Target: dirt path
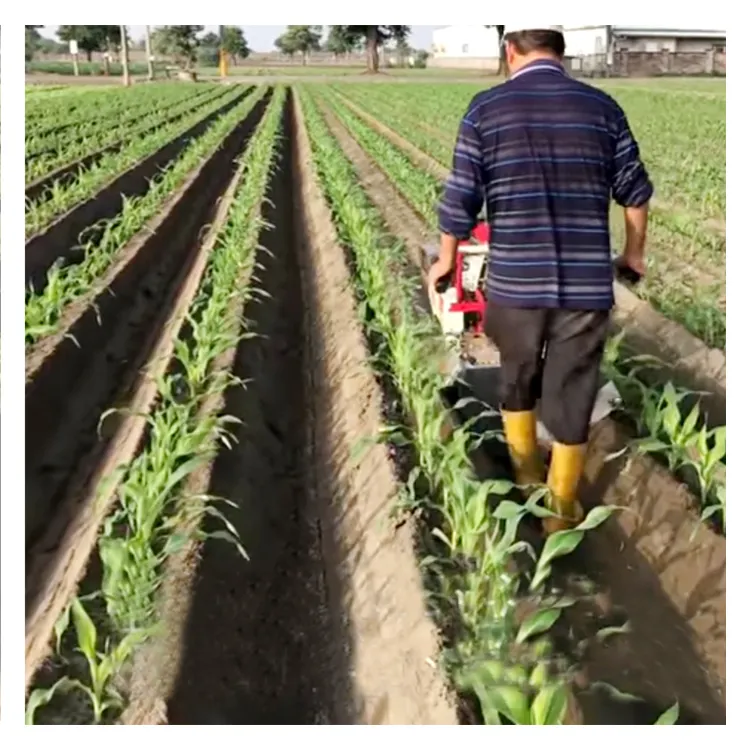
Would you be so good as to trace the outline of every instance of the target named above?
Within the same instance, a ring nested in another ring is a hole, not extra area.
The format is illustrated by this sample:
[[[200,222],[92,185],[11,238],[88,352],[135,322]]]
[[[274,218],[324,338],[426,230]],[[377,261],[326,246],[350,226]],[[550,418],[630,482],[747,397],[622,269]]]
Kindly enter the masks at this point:
[[[299,137],[295,162],[289,149],[274,179],[268,220],[274,227],[259,240],[271,253],[259,256],[254,285],[266,292],[247,305],[245,316],[259,336],[243,342],[237,350],[234,373],[249,380],[247,388],[229,392],[225,411],[242,419],[237,446],[216,458],[208,490],[238,504],[231,517],[251,558],[245,563],[227,543],[208,541],[191,561],[192,573],[182,572],[166,586],[164,615],[169,634],[141,664],[139,695],[133,698],[145,708],[131,716],[130,723],[146,723],[160,717],[164,723],[289,724],[456,724],[456,712],[433,662],[437,657],[439,640],[427,616],[408,523],[395,531],[388,516],[399,490],[385,446],[375,445],[354,461],[351,450],[363,439],[378,433],[382,409],[379,387],[369,367],[343,252],[338,248],[328,210],[311,177],[308,140]]]
[[[581,491],[582,500],[588,509],[602,503],[629,508],[588,538],[575,560],[571,581],[582,575],[593,579],[600,595],[576,608],[570,623],[576,639],[592,638],[591,628],[609,624],[614,615],[629,619],[632,631],[590,651],[578,677],[582,687],[603,679],[646,700],[630,710],[605,698],[583,698],[586,723],[642,723],[668,707],[678,696],[686,715],[699,723],[724,723],[724,702],[726,638],[725,541],[699,522],[693,497],[670,474],[648,458],[607,462],[607,457],[623,448],[631,438],[609,419],[592,431],[586,475]],[[406,202],[331,111],[324,110],[326,119],[358,174],[370,198],[394,234],[414,246],[424,234],[424,223],[407,207]],[[498,355],[487,341],[487,361],[496,361]]]

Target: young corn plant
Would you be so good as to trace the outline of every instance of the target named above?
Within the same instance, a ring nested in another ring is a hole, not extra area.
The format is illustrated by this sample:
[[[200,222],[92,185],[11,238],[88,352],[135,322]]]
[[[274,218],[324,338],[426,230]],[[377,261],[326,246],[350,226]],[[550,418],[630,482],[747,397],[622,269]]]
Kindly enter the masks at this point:
[[[128,113],[126,117],[113,121],[101,120],[97,116],[89,126],[72,133],[67,129],[46,139],[26,142],[26,185],[58,169],[73,163],[82,158],[106,148],[121,145],[125,140],[136,139],[145,135],[154,128],[163,126],[226,93],[214,90],[196,96],[194,91],[186,96],[184,91],[179,97],[174,96],[155,102],[150,102],[144,107]]]
[[[624,356],[622,352],[623,333],[608,341],[603,366],[604,372],[617,386],[624,397],[626,413],[634,419],[637,437],[627,448],[638,453],[659,456],[665,461],[671,471],[676,473],[687,472],[687,479],[697,486],[702,522],[717,517],[725,533],[725,494],[726,426],[719,426],[709,430],[701,414],[698,400],[683,419],[682,401],[698,395],[684,389],[678,389],[669,381],[662,387],[648,385],[640,375],[645,369],[659,364],[654,358],[641,356]]]
[[[176,347],[177,371],[160,379],[158,405],[149,418],[149,435],[144,449],[123,471],[117,494],[117,505],[105,522],[99,546],[106,617],[101,629],[117,634],[105,641],[105,649],[99,654],[95,645],[104,638],[96,633],[92,618],[80,602],[73,609],[78,645],[90,665],[87,681],[64,676],[53,688],[33,690],[27,706],[27,722],[33,722],[35,711],[53,698],[56,692],[76,686],[90,696],[95,724],[102,720],[105,710],[119,711],[124,704],[112,684],[122,666],[131,659],[134,648],[148,639],[156,624],[156,601],[165,559],[191,541],[212,537],[230,541],[247,558],[236,531],[218,508],[219,499],[206,496],[185,496],[183,488],[190,474],[213,458],[220,444],[230,445],[232,419],[203,411],[201,407],[208,397],[221,392],[235,380],[230,374],[212,367],[217,357],[244,337],[241,329],[231,323],[230,311],[235,301],[246,301],[252,290],[237,285],[237,279],[250,276],[263,219],[260,210],[275,157],[286,91],[281,87],[276,90],[262,122],[242,156],[243,177],[225,226],[216,241],[199,291],[190,308],[187,331]],[[210,533],[201,529],[200,520],[207,514],[220,521],[224,528]]]

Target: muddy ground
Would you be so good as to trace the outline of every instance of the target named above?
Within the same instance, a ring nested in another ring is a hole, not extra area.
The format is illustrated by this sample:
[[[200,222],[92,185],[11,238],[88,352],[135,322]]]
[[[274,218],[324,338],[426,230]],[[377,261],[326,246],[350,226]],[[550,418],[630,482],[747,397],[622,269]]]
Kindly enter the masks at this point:
[[[645,701],[630,705],[622,704],[601,693],[581,696],[586,723],[648,723],[679,698],[685,723],[725,723],[726,639],[726,541],[699,522],[694,497],[667,472],[648,458],[610,462],[605,458],[625,446],[630,437],[615,423],[607,419],[592,432],[586,476],[580,493],[587,508],[604,503],[628,509],[588,538],[575,557],[566,579],[574,589],[582,577],[592,583],[597,596],[582,603],[569,623],[575,643],[563,644],[570,651],[602,627],[628,620],[632,632],[588,649],[577,679],[582,688],[602,680],[643,697]],[[405,240],[412,254],[424,240],[427,227],[354,139],[331,110],[324,114],[372,201],[394,235]],[[473,344],[480,349],[479,361],[497,362],[497,352],[482,338]],[[507,475],[507,467],[498,466],[498,476]]]

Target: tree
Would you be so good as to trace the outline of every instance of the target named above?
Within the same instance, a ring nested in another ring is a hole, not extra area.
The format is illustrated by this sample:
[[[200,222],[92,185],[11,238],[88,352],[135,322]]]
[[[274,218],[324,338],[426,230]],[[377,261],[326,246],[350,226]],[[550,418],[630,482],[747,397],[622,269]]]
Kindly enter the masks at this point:
[[[278,37],[274,42],[274,46],[284,55],[293,56],[297,49],[294,47],[293,40],[288,37],[286,33]]]
[[[219,61],[220,39],[218,35],[214,32],[210,32],[200,39],[197,54],[198,61],[202,65],[214,67],[218,65]]]
[[[496,29],[498,36],[498,43],[499,51],[497,75],[500,75],[506,72],[506,65],[503,41],[505,26],[503,25],[496,25],[494,28]],[[494,26],[486,25],[485,28],[492,28]]]
[[[58,27],[57,35],[60,40],[65,42],[76,41],[79,49],[84,51],[90,63],[93,51],[109,51],[120,48],[120,25],[110,25],[102,26],[84,25],[78,26],[64,25]]]
[[[355,40],[351,39],[347,34],[344,26],[331,26],[325,44],[325,49],[330,52],[336,57],[351,53],[354,49],[356,45]]]
[[[199,44],[198,35],[205,27],[198,25],[174,25],[160,27],[155,30],[152,37],[152,47],[158,53],[169,57],[182,68],[187,68],[196,61]]]
[[[38,25],[25,25],[25,59],[27,63],[33,59],[34,55],[41,45],[42,38],[37,29],[42,27]]]
[[[367,53],[367,68],[369,73],[377,73],[379,69],[379,60],[378,49],[384,42],[392,40],[398,43],[401,39],[405,40],[410,34],[411,26],[379,26],[342,26],[343,32],[346,38],[356,45],[364,39]]]
[[[320,42],[322,35],[322,26],[288,26],[284,34],[276,40],[275,45],[282,53],[292,55],[297,52],[301,53],[303,57],[303,64],[306,64],[310,52],[320,50]]]
[[[413,51],[406,38],[403,37],[396,40],[395,48],[396,50],[399,67],[404,67],[408,58],[410,57]]]
[[[235,66],[238,58],[246,58],[250,52],[246,39],[241,28],[237,26],[224,26],[223,32],[224,34],[223,43],[226,53],[229,54]]]
[[[52,54],[56,55],[65,54],[68,52],[68,45],[56,40],[45,37],[40,37],[37,46],[38,51],[45,54]]]

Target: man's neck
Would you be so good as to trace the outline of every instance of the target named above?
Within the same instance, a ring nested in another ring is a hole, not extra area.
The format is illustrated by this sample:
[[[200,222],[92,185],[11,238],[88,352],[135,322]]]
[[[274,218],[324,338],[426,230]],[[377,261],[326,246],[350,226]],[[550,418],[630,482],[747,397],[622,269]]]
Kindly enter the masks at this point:
[[[517,63],[510,72],[511,76],[533,63],[540,62],[545,62],[559,66],[563,63],[558,57],[553,54],[544,52],[534,52],[520,58]]]

